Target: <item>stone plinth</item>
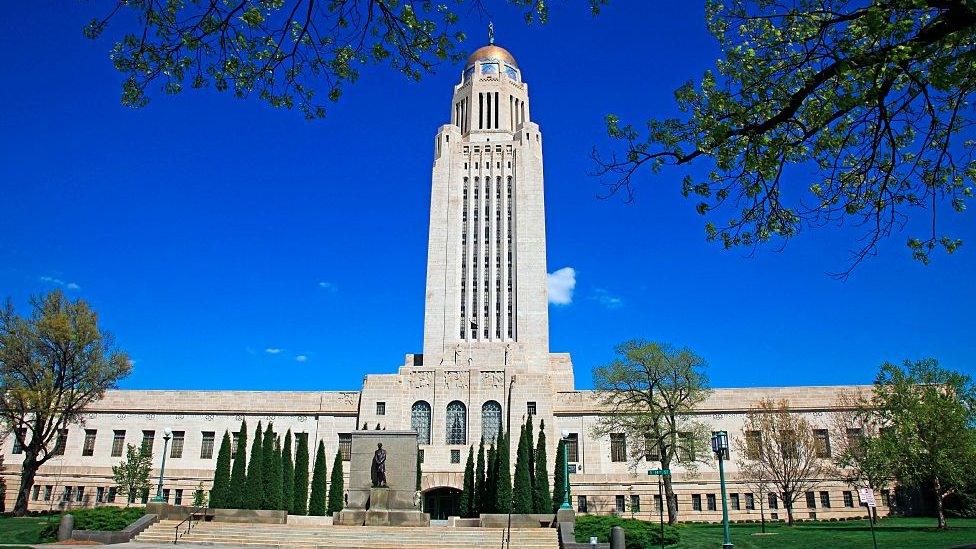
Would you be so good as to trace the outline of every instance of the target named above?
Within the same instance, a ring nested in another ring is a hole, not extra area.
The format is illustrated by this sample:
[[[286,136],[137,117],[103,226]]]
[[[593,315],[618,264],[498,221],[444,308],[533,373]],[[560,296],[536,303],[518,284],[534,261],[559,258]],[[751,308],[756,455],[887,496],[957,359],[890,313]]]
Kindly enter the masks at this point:
[[[408,526],[429,526],[429,516],[416,507],[416,479],[417,435],[412,431],[359,431],[353,433],[349,474],[348,505],[336,516],[335,525]],[[372,488],[371,471],[373,456],[378,444],[382,444],[387,453],[386,469],[387,487]]]

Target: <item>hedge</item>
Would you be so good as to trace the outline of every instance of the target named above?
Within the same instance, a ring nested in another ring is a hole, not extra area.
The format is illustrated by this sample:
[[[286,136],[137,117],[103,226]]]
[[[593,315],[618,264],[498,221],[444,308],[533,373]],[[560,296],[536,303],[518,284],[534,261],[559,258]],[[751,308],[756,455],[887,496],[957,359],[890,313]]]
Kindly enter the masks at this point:
[[[601,543],[610,542],[611,527],[620,526],[625,530],[626,549],[639,549],[652,548],[661,544],[661,532],[659,523],[650,522],[636,519],[627,519],[614,516],[592,515],[585,515],[576,517],[575,528],[576,541],[580,543],[588,543],[591,536],[596,536]],[[674,526],[664,525],[664,539],[666,545],[677,544],[681,535]]]

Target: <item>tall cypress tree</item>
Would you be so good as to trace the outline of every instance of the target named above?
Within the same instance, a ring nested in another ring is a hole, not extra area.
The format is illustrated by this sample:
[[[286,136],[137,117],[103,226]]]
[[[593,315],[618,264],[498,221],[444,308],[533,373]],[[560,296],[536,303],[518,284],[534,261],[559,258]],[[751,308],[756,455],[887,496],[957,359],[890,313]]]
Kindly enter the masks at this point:
[[[475,476],[475,489],[474,506],[473,515],[477,516],[484,511],[485,493],[485,459],[484,438],[482,437],[479,446]]]
[[[510,437],[511,433],[501,433],[499,439],[499,445],[497,449],[496,465],[497,475],[495,505],[496,507],[495,512],[505,514],[510,512],[512,508],[512,486],[510,462]]]
[[[274,510],[286,510],[283,500],[283,483],[282,456],[281,451],[280,438],[276,436],[274,443],[274,452],[272,456],[271,481],[269,489],[271,493],[268,501],[269,503],[268,508]]]
[[[231,474],[230,483],[225,504],[227,508],[239,509],[243,507],[244,495],[246,481],[247,429],[246,420],[242,420],[241,428],[238,434],[238,439],[237,446],[234,453],[234,461]]]
[[[273,429],[273,423],[269,422],[263,434],[262,453],[262,462],[263,466],[262,479],[262,496],[261,509],[272,510],[277,509],[276,503],[281,503],[273,501],[274,495],[272,487],[274,483],[274,452],[275,435]]]
[[[324,442],[320,441],[315,459],[311,487],[311,494],[309,502],[309,515],[314,516],[324,516],[326,513],[326,496],[327,468],[325,458]]]
[[[552,512],[556,512],[563,504],[565,496],[565,455],[566,449],[564,440],[560,440],[557,446],[557,450],[554,465],[554,472],[552,496]]]
[[[219,450],[218,454],[209,504],[210,507],[217,508],[226,508],[230,489],[231,461],[230,451],[231,441],[229,433],[225,431]]]
[[[281,455],[282,469],[282,508],[288,511],[289,514],[295,514],[294,497],[295,485],[295,475],[294,464],[292,456],[292,435],[289,428],[286,433]]]
[[[421,491],[422,475],[422,467],[421,454],[419,450],[418,450],[416,458],[416,474],[415,491]]]
[[[242,508],[255,510],[261,509],[264,498],[263,493],[264,489],[263,476],[264,467],[262,439],[262,429],[260,421],[257,426],[251,448],[250,459],[248,466],[242,503]]]
[[[541,421],[537,445],[535,455],[535,470],[533,498],[533,507],[535,513],[549,513],[552,500],[552,495],[550,491],[546,450],[546,438],[544,430],[544,421]]]
[[[482,513],[497,513],[496,503],[497,491],[497,452],[493,441],[487,452],[486,458],[485,498],[482,507]]]
[[[294,482],[294,502],[293,513],[297,515],[306,515],[308,510],[309,482],[309,457],[308,436],[306,432],[300,436],[296,434],[297,444],[295,463]]]
[[[526,431],[530,429],[528,425],[523,425],[521,429],[517,450],[516,464],[513,491],[513,506],[512,510],[514,513],[525,514],[533,512],[532,495],[533,489],[531,479],[529,472],[529,460],[528,439]]]
[[[534,454],[535,448],[533,432],[533,423],[532,416],[530,413],[527,418],[525,427],[526,445],[528,462],[528,469],[530,480],[530,486],[535,486],[535,459]]]
[[[330,481],[331,483],[328,496],[328,514],[332,516],[343,509],[344,505],[344,491],[343,464],[341,452],[337,451],[335,457]]]
[[[475,497],[474,478],[474,469],[473,446],[469,446],[469,454],[466,463],[463,476],[462,491],[460,503],[460,516],[463,518],[470,518],[474,516],[474,510],[473,506]]]

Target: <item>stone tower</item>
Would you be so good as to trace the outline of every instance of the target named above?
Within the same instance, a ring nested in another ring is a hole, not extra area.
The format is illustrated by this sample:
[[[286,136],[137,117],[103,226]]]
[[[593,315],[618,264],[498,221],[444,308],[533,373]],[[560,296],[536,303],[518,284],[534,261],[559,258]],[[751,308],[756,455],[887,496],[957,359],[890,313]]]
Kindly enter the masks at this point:
[[[531,122],[527,87],[514,57],[507,50],[492,44],[476,50],[467,61],[461,80],[454,88],[450,124],[442,126],[436,135],[431,197],[423,353],[426,366],[500,366],[541,373],[548,368],[548,317],[546,287],[546,245],[541,134],[538,125]]]

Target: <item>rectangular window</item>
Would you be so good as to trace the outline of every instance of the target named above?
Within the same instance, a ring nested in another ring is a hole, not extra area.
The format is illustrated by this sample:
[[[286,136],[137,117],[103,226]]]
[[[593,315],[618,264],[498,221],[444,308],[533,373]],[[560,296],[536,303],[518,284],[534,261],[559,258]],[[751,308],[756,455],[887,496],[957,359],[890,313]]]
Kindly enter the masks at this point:
[[[740,510],[740,501],[738,493],[731,493],[730,496],[730,506],[732,510]]]
[[[215,440],[215,432],[202,432],[202,438],[200,458],[203,459],[212,459]]]
[[[58,433],[56,441],[52,454],[55,455],[63,455],[65,451],[66,447],[67,437],[68,432],[67,429],[61,429]]]
[[[100,486],[96,488],[96,496],[95,501],[98,503],[102,503],[104,499],[105,490],[104,487]]]
[[[168,503],[169,502],[170,490],[169,488],[164,488],[162,492],[163,500]]]
[[[376,415],[378,416],[382,416],[386,415],[386,403],[381,401],[380,402],[376,402]]]
[[[692,494],[691,499],[692,497],[692,509],[695,511],[701,511],[702,509],[701,494]]]
[[[34,485],[32,491],[32,500],[36,502],[39,498],[40,490],[40,485]]]
[[[351,434],[347,433],[338,434],[339,451],[341,455],[341,459],[344,461],[349,461],[351,458],[351,447],[352,441]]]
[[[820,458],[827,458],[831,457],[831,450],[828,430],[824,429],[815,429],[814,433],[816,444],[816,455]]]
[[[109,503],[113,503],[116,501],[117,491],[117,487],[111,486],[113,487],[109,487],[108,492],[107,500]]]
[[[854,507],[852,491],[843,491],[844,506],[850,508]]]
[[[93,429],[85,429],[85,438],[82,451],[82,456],[93,456],[96,437],[97,431]]]
[[[619,514],[626,513],[625,495],[615,495],[615,512]]]
[[[125,436],[126,430],[113,430],[113,440],[111,454],[112,457],[118,457],[122,456],[124,449]]]
[[[611,462],[626,462],[626,437],[624,433],[610,433],[611,451]]]
[[[882,505],[886,507],[891,507],[891,494],[889,489],[881,489],[881,495]]]
[[[577,495],[577,512],[581,512],[583,513],[587,512],[587,499],[585,495]]]
[[[63,488],[62,501],[67,502],[71,501],[72,493],[72,487],[68,486],[64,486]]]
[[[649,462],[661,460],[660,448],[656,439],[650,435],[645,435],[644,445],[645,443],[645,461]]]
[[[154,442],[155,432],[154,430],[143,430],[143,437],[141,445],[141,451],[147,454],[152,455]]]
[[[864,436],[862,428],[848,428],[846,431],[847,441],[848,439],[848,445],[854,446],[860,443]]]
[[[570,433],[565,442],[565,448],[567,456],[567,460],[570,462],[579,463],[579,438],[578,433]]]
[[[450,460],[452,464],[459,464],[460,462],[460,450],[456,449],[452,449],[450,455]]]
[[[46,485],[44,489],[44,498],[43,496],[44,501],[50,501],[52,496],[53,488],[54,487],[50,485]]]
[[[746,444],[746,457],[753,460],[757,459],[761,456],[762,436],[760,431],[749,430],[745,432]]]
[[[236,454],[240,436],[240,432],[231,432],[232,439],[232,443],[230,452],[231,454],[231,460],[235,459]],[[296,434],[296,443],[297,439],[298,434]]]
[[[23,451],[23,447],[18,437],[15,434],[12,449],[12,454],[21,454]],[[19,431],[21,438],[26,438],[26,428],[21,428],[17,430]]]
[[[816,497],[815,492],[809,491],[805,493],[807,507],[811,509],[816,509]]]
[[[746,510],[755,510],[755,498],[753,492],[744,494]]]
[[[678,432],[678,452],[679,456],[682,461],[693,462],[697,458],[694,437],[693,433],[687,432]]]
[[[631,501],[631,511],[634,513],[640,513],[640,497],[636,494],[632,494],[630,499]]]
[[[707,510],[712,511],[716,511],[716,498],[715,494],[706,494],[706,500]]]
[[[775,493],[769,493],[768,496],[768,504],[770,509],[778,509],[778,499]]]
[[[662,510],[662,499],[660,495],[655,495],[653,496],[654,504],[654,512],[659,514]]]
[[[820,501],[821,507],[825,508],[829,508],[831,507],[830,503],[830,499],[829,492],[825,491],[821,491],[819,495],[820,495]]]
[[[83,502],[84,500],[84,491],[85,487],[83,486],[78,486],[76,492],[76,497],[75,501],[79,503]]]
[[[170,458],[181,458],[183,452],[185,437],[185,431],[172,431],[172,443],[170,455]]]
[[[183,489],[175,489],[174,502],[175,505],[180,505],[182,504],[183,496]]]
[[[537,415],[537,403],[534,401],[531,401],[527,402],[527,412],[528,414],[533,416]]]

